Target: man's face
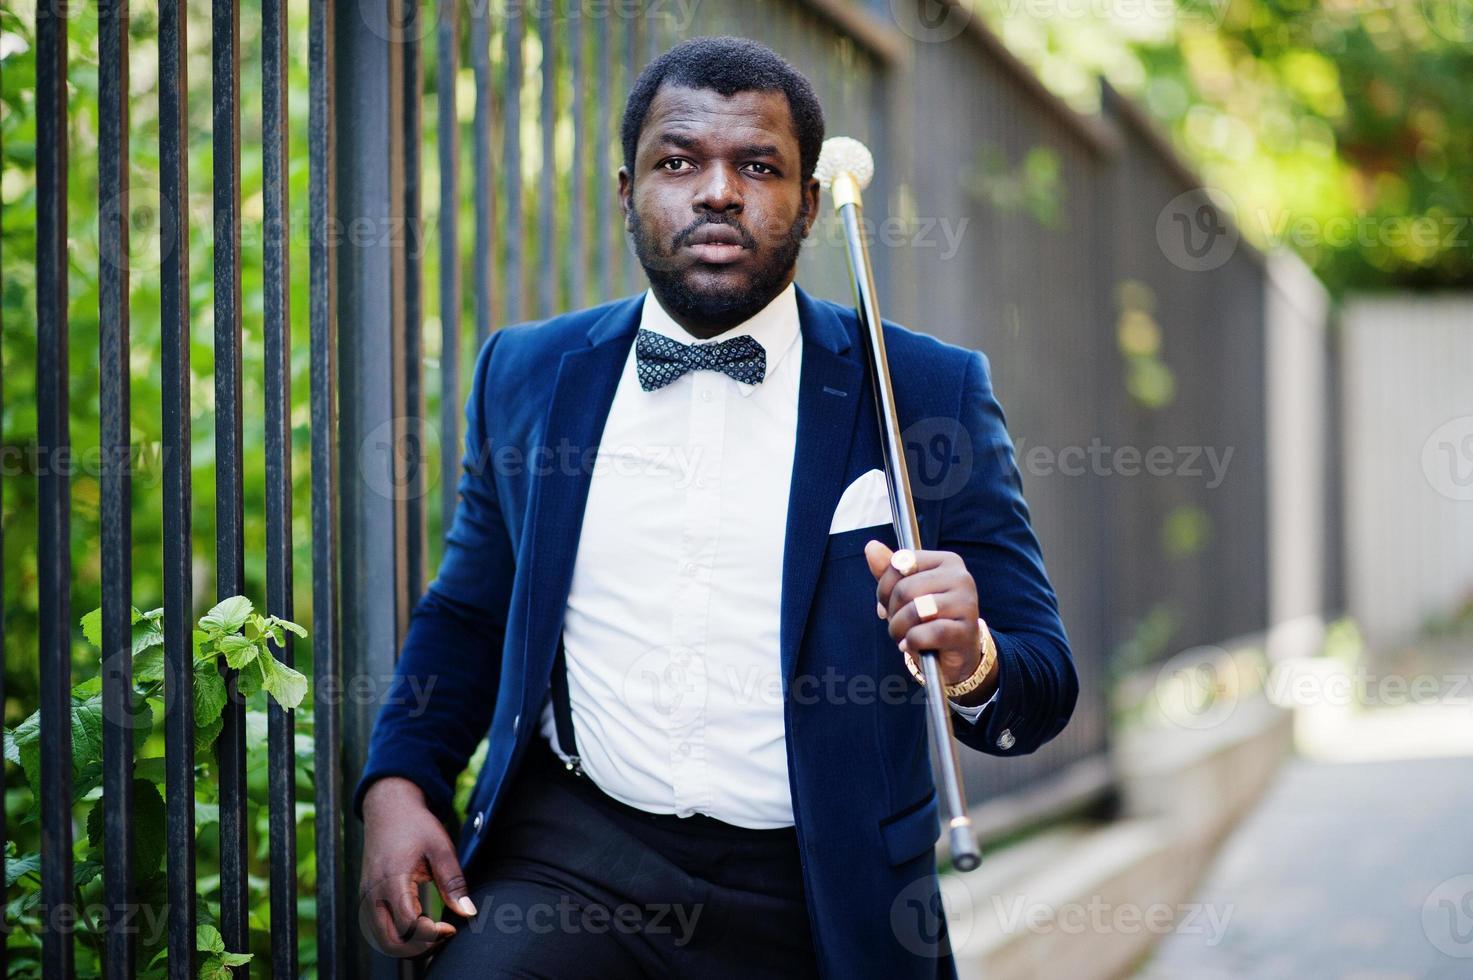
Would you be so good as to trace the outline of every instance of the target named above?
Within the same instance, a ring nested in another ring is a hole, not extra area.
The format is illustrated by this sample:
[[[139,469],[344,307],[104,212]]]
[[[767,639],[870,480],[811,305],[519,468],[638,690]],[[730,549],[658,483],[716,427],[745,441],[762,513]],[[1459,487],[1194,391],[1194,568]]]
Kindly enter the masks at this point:
[[[620,202],[640,260],[659,300],[678,322],[697,335],[714,335],[758,313],[791,282],[799,250],[818,212],[819,181],[800,179],[800,146],[784,92],[742,92],[726,97],[711,90],[664,85],[652,101],[636,149],[633,173],[619,169]]]

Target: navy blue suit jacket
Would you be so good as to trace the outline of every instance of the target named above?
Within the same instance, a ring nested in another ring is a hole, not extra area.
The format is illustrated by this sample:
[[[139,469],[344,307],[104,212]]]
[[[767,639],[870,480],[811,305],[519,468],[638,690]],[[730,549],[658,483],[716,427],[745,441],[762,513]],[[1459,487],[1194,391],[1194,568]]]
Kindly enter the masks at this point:
[[[828,534],[843,488],[884,461],[861,329],[854,311],[797,291],[803,349],[795,452],[782,571],[780,647],[791,792],[810,913],[821,966],[826,976],[950,977],[953,963],[927,914],[937,896],[934,846],[939,836],[938,804],[927,746],[925,703],[874,608],[874,582],[861,549],[873,537],[897,546],[890,524]],[[415,607],[390,692],[376,722],[354,811],[372,780],[394,774],[418,783],[436,814],[452,819],[452,785],[487,732],[490,744],[458,840],[459,859],[467,865],[490,832],[510,782],[537,730],[562,624],[597,443],[640,320],[641,296],[494,332],[479,353],[466,412],[466,451],[457,507],[437,576]],[[1000,661],[1000,696],[973,725],[953,713],[957,739],[974,749],[1000,757],[1030,753],[1064,729],[1076,702],[1078,678],[1023,496],[1012,447],[985,356],[887,322],[884,331],[897,408],[907,441],[923,548],[959,552],[977,583],[981,613],[995,635]]]

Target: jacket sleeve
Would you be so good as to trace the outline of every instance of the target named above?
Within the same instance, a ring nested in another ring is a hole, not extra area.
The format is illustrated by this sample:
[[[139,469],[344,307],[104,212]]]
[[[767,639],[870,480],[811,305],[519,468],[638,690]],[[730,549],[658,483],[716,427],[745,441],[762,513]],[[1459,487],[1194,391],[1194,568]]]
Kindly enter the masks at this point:
[[[373,782],[387,776],[405,777],[421,787],[430,808],[442,821],[451,817],[454,782],[489,727],[497,693],[503,642],[515,572],[515,555],[498,499],[491,459],[495,434],[487,431],[488,370],[499,333],[491,335],[478,356],[466,409],[465,449],[458,486],[459,499],[435,579],[416,603],[390,686],[375,722],[364,771],[354,794],[353,810],[361,819],[364,794]]]
[[[1061,732],[1072,715],[1078,694],[1078,682],[1069,644],[1021,490],[1021,481],[1002,408],[993,393],[988,362],[982,352],[974,352],[967,365],[959,413],[962,460],[970,460],[970,470],[956,492],[943,500],[938,548],[960,554],[977,584],[979,611],[996,641],[1000,671],[997,697],[973,723],[954,715],[953,728],[957,739],[969,747],[996,756],[1029,754]]]

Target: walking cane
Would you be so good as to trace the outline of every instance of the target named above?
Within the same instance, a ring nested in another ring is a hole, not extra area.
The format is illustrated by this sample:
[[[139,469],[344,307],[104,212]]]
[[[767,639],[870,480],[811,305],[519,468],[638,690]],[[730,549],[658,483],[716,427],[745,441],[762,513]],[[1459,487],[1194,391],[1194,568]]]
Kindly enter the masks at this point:
[[[856,310],[868,340],[865,347],[881,428],[885,472],[897,542],[902,549],[919,550],[920,538],[887,359],[867,243],[861,228],[861,193],[874,177],[874,157],[861,141],[846,137],[825,140],[815,172],[822,186],[830,191],[836,212],[843,224]],[[941,761],[941,787],[948,816],[949,847],[953,863],[960,871],[970,871],[981,863],[965,802],[962,779],[936,651],[927,649],[920,654],[920,668],[923,672],[930,730]]]

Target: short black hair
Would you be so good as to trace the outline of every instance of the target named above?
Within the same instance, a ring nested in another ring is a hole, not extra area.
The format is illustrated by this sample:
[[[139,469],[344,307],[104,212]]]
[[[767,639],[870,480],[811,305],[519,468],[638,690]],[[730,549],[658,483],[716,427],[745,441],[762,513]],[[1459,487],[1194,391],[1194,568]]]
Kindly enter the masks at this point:
[[[732,36],[693,37],[675,46],[648,64],[637,78],[629,94],[622,120],[621,135],[625,166],[633,177],[637,143],[655,94],[664,83],[691,88],[712,90],[725,97],[748,91],[782,91],[787,99],[799,142],[801,178],[805,181],[813,175],[824,138],[824,121],[821,107],[809,79],[774,51],[759,42]]]

